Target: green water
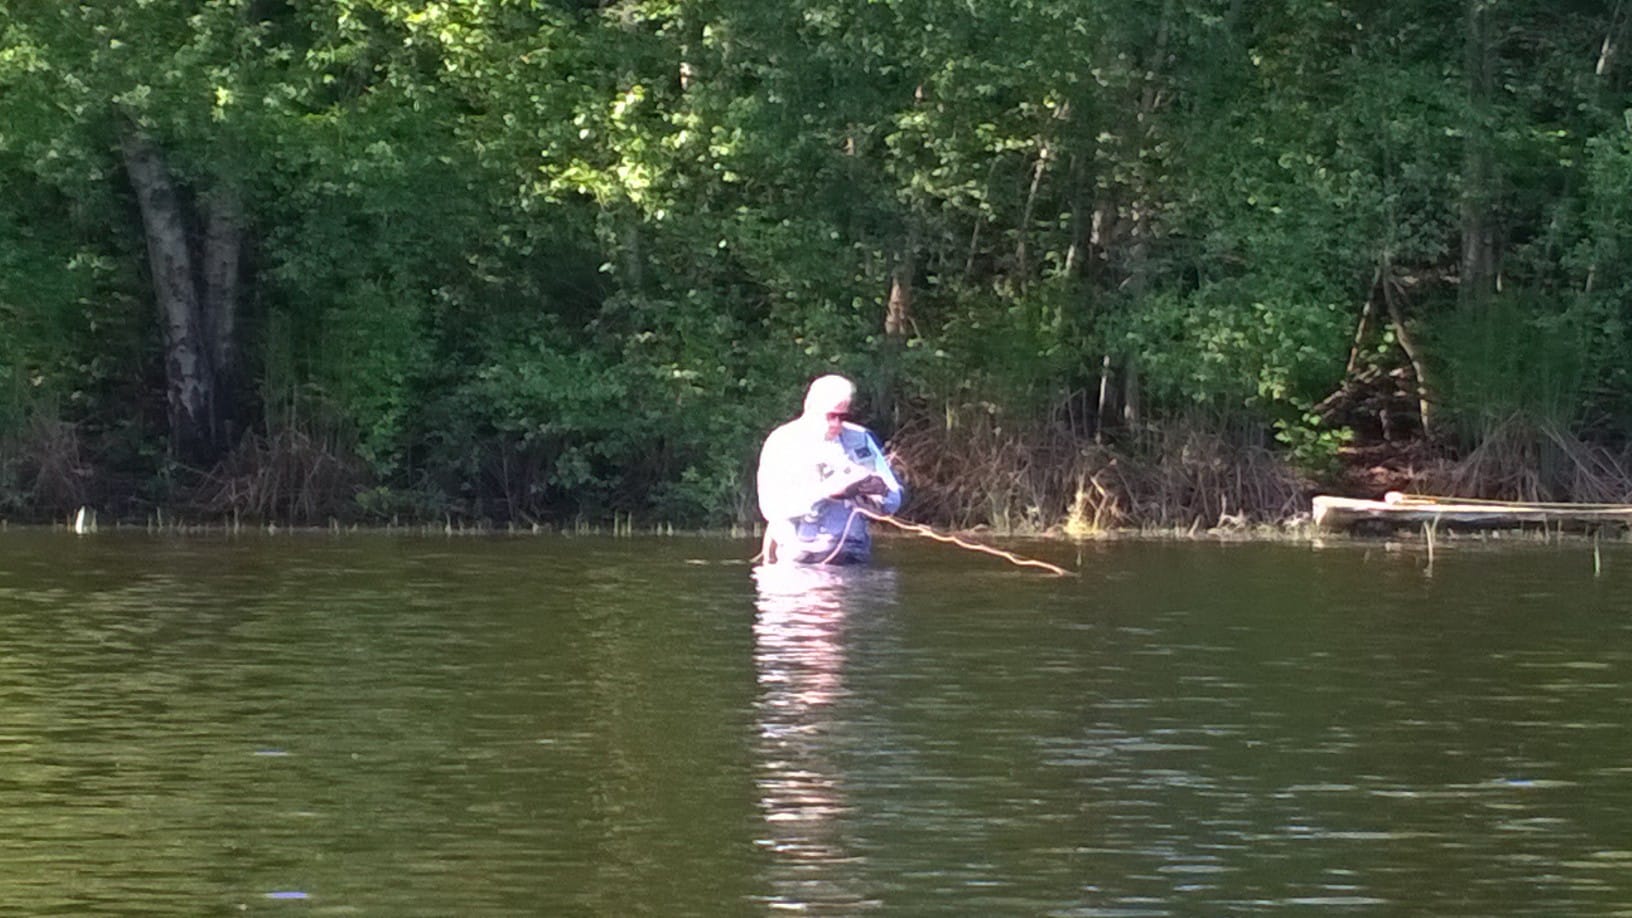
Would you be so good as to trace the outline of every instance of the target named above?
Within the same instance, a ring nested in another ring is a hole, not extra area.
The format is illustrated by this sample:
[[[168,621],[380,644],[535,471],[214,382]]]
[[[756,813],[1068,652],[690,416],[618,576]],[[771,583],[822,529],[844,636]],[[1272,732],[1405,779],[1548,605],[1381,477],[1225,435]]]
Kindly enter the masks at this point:
[[[754,579],[745,540],[536,537],[202,536],[5,532],[0,545],[0,913],[26,915],[351,914],[388,916],[894,914],[1115,916],[1257,914],[1612,915],[1632,906],[1632,545],[1605,545],[1598,573],[1589,547],[1456,545],[1428,559],[1414,547],[1120,543],[1084,548],[1081,579],[1057,580],[935,544],[887,539],[874,569],[834,578]],[[1024,550],[1075,567],[1075,548],[1033,544]]]

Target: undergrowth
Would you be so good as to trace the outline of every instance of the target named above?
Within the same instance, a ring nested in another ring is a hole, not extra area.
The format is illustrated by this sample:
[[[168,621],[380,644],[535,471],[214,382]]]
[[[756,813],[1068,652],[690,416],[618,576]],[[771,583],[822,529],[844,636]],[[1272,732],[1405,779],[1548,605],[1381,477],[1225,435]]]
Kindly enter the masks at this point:
[[[1272,448],[1248,438],[1192,422],[1132,432],[1101,443],[1056,420],[1028,425],[1005,425],[996,411],[978,408],[936,416],[923,415],[892,438],[893,453],[912,490],[911,516],[958,529],[985,525],[1004,533],[1062,532],[1076,537],[1125,528],[1214,529],[1283,522],[1301,516],[1309,486]]]

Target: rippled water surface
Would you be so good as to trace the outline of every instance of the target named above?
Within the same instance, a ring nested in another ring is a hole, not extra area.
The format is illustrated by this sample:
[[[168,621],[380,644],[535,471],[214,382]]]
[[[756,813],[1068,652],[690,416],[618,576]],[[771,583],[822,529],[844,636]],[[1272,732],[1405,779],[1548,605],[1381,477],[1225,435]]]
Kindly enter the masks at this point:
[[[753,576],[745,540],[518,537],[72,535],[0,532],[0,911],[8,914],[759,915],[779,912],[1087,916],[1303,913],[1604,916],[1632,911],[1632,545],[1606,545],[1596,573],[1591,546],[1475,545],[1440,551],[1431,569],[1414,547],[1127,543],[1025,549],[1083,570],[1080,579],[1055,579],[936,544],[887,539],[871,571]]]

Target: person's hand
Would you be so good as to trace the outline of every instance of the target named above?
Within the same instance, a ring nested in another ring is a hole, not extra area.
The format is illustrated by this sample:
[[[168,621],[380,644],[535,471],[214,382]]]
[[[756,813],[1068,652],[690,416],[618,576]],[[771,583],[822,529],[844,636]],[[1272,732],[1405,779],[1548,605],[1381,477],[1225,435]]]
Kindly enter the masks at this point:
[[[833,491],[830,495],[831,498],[837,500],[847,500],[852,499],[857,495],[861,482],[857,481],[849,481]]]
[[[856,484],[855,494],[877,497],[887,494],[888,487],[881,477],[875,474],[868,476]]]
[[[852,474],[842,479],[844,483],[835,489],[830,496],[835,499],[844,500],[853,499],[860,495],[882,495],[888,490],[881,478],[860,468],[852,468]]]

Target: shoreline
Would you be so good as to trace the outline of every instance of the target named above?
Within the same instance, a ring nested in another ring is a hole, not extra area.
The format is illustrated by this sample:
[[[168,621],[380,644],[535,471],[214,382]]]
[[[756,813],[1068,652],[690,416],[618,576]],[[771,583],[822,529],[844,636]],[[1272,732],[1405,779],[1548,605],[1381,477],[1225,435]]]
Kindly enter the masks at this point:
[[[1493,527],[1362,526],[1344,530],[1322,529],[1305,516],[1276,523],[1251,523],[1208,528],[1128,527],[1072,533],[1059,526],[1040,531],[1000,531],[984,526],[965,529],[932,528],[939,533],[982,542],[1072,545],[1123,542],[1175,542],[1253,544],[1299,544],[1348,543],[1366,545],[1511,542],[1541,544],[1632,542],[1632,527],[1605,526],[1594,529],[1561,529],[1536,524]],[[665,523],[638,526],[626,520],[617,524],[523,525],[449,521],[418,523],[341,523],[333,520],[329,525],[246,524],[234,522],[138,522],[125,520],[76,526],[73,521],[30,522],[0,518],[0,533],[57,533],[88,537],[113,534],[194,537],[310,537],[314,536],[489,537],[547,537],[636,539],[738,539],[758,543],[763,527],[687,528]],[[873,534],[876,540],[898,542],[924,537],[883,527]]]

